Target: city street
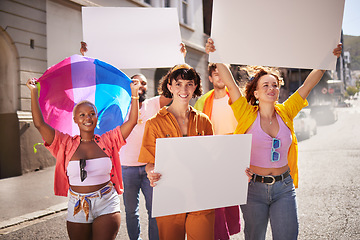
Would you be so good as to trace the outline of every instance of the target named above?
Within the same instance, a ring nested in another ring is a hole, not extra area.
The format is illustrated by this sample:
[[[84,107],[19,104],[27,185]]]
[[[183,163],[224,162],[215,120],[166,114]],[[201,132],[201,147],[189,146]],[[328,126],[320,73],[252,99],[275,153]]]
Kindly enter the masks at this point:
[[[300,227],[299,239],[332,239],[336,240],[347,239],[360,239],[360,183],[358,175],[360,168],[359,162],[360,156],[360,127],[359,123],[360,115],[360,100],[356,100],[351,108],[337,108],[338,114],[338,121],[333,124],[325,126],[318,126],[317,135],[299,142],[299,187],[297,191],[298,210]],[[66,210],[0,230],[0,239],[67,239],[65,219]],[[144,209],[143,197],[141,206],[142,234],[143,239],[147,239],[146,218],[146,213]],[[122,202],[122,224],[117,239],[128,239],[126,231],[124,207]],[[242,232],[230,238],[236,240],[244,239]],[[271,239],[271,232],[268,228],[267,239]],[[20,208],[20,206],[7,206],[13,208]]]

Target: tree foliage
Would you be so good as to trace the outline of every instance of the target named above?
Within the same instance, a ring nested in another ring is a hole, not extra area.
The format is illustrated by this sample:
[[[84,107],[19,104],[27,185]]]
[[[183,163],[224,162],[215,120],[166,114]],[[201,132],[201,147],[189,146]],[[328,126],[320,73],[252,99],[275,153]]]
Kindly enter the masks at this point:
[[[349,96],[353,96],[359,91],[357,87],[353,86],[349,86],[346,88],[346,92],[347,92]]]
[[[351,62],[350,69],[353,70],[360,70],[360,36],[356,36],[344,35],[344,40],[343,38],[344,44],[343,42],[344,49],[342,50],[347,51],[351,52],[350,53],[350,58]]]

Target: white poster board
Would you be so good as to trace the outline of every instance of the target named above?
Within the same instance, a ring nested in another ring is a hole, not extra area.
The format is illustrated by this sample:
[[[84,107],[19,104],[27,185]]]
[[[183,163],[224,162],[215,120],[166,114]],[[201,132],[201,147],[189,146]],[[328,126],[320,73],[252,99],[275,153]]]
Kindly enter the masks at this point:
[[[120,69],[172,67],[175,65],[184,63],[184,58],[180,51],[181,36],[176,8],[132,8],[110,7],[82,7],[83,33],[83,37],[88,46],[87,56],[99,59],[115,66]]]
[[[245,204],[247,198],[248,178],[245,173],[245,169],[249,166],[250,162],[251,142],[252,135],[248,134],[236,134],[234,135],[200,136],[193,137],[171,138],[165,138],[157,139],[156,146],[155,171],[161,173],[162,177],[153,190],[152,216],[155,217],[188,212],[230,206]]]
[[[336,58],[331,51],[336,47],[340,40],[344,6],[344,0],[254,0],[222,0],[213,2],[212,28],[211,33],[217,51],[210,54],[210,62],[218,62],[245,65],[256,65],[297,68],[335,70]]]

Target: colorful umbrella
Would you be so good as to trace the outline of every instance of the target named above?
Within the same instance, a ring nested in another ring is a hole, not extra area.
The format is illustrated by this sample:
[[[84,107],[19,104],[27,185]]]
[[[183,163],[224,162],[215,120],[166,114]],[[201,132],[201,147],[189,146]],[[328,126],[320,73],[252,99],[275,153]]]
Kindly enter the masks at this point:
[[[41,87],[39,101],[45,122],[54,128],[71,135],[79,134],[78,126],[74,123],[72,112],[75,105],[82,100],[88,100],[96,105],[98,112],[98,123],[94,133],[101,134],[114,128],[122,124],[128,112],[131,100],[131,90],[130,86],[131,80],[122,72],[116,68],[100,60],[78,55],[74,55],[54,65],[47,70],[38,80]]]

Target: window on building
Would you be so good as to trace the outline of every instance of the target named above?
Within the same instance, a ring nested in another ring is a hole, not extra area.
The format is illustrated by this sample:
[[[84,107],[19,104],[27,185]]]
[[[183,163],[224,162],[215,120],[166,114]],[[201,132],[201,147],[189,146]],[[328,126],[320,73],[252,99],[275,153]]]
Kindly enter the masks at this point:
[[[150,5],[151,5],[151,0],[144,0],[144,3],[146,3]]]
[[[189,24],[189,19],[188,14],[189,8],[189,4],[188,0],[182,0],[181,2],[181,6],[182,22],[185,24]]]
[[[203,0],[203,19],[204,29],[204,33],[210,36],[211,34],[211,30],[212,12],[213,0]]]
[[[171,7],[171,0],[164,0],[164,7]]]

